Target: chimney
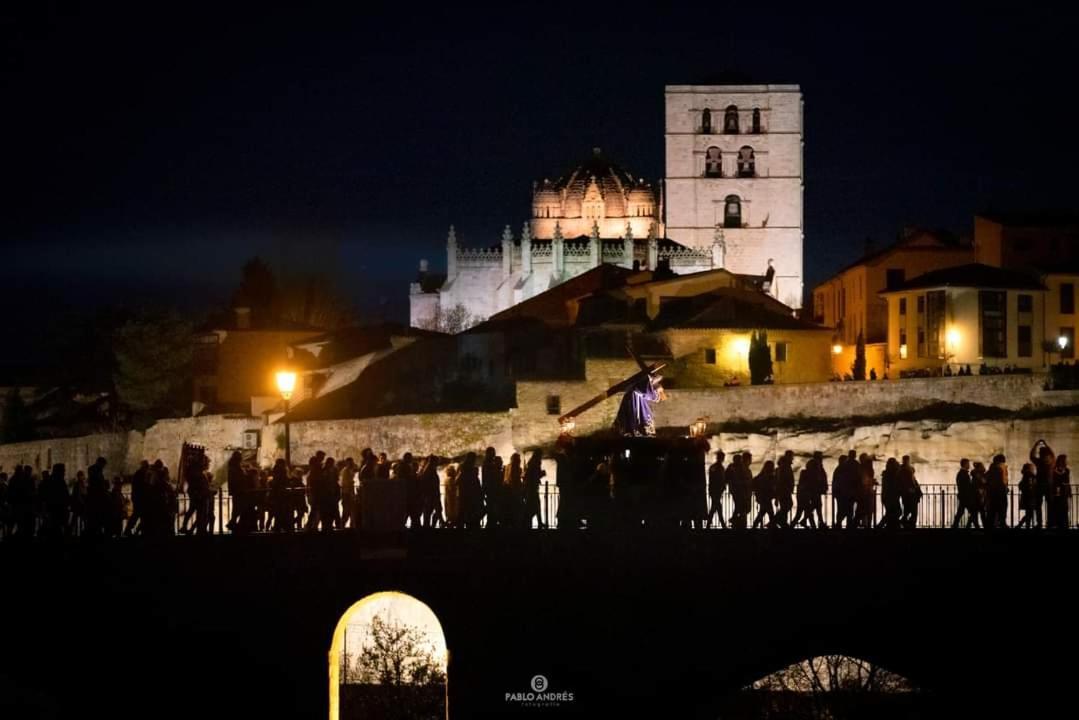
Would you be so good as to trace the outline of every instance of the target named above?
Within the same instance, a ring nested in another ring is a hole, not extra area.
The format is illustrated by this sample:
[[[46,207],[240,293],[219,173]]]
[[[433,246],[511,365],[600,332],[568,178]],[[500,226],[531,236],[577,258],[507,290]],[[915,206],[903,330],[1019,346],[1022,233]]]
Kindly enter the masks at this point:
[[[236,329],[242,330],[250,329],[251,325],[251,308],[247,307],[234,307]]]

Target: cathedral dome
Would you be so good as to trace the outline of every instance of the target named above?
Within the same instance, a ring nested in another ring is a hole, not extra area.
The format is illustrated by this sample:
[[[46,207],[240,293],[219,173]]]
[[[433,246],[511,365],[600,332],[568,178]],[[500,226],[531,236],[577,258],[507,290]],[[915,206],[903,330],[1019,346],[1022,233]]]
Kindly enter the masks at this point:
[[[627,214],[631,216],[643,216],[648,217],[654,215],[656,202],[654,193],[648,185],[639,183],[628,192],[627,197]]]
[[[533,217],[557,217],[561,215],[561,209],[562,201],[560,191],[554,187],[550,180],[545,180],[537,188],[534,192],[533,199]]]
[[[626,193],[637,184],[632,175],[605,157],[599,148],[594,148],[592,155],[553,183],[553,188],[566,191],[566,217],[575,217],[580,215],[581,204],[590,186],[594,182],[603,198],[605,215],[609,217],[626,217]]]

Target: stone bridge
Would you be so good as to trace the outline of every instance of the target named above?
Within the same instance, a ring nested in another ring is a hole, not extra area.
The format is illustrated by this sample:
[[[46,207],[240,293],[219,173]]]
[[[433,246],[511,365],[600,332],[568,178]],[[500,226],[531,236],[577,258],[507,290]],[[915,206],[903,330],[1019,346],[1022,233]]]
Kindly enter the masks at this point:
[[[375,537],[355,534],[121,540],[96,544],[1,544],[4,592],[0,610],[0,716],[9,717],[106,716],[124,711],[155,718],[248,717],[326,718],[328,714],[328,652],[336,623],[353,603],[376,591],[398,590],[425,602],[441,620],[449,650],[448,703],[450,717],[718,717],[725,696],[761,676],[809,656],[836,653],[873,660],[935,694],[942,716],[963,712],[1047,714],[1069,701],[1079,632],[1071,615],[1070,579],[1079,545],[1079,535],[1029,532],[680,532],[672,530],[628,533],[443,531]],[[505,693],[525,692],[536,674],[547,676],[552,691],[572,691],[574,701],[550,708],[522,708],[507,703]]]

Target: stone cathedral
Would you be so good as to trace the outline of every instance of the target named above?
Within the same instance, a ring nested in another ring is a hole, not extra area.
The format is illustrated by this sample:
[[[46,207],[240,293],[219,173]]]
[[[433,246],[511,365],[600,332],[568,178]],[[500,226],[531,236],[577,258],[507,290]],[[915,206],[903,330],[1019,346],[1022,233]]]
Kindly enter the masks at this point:
[[[516,232],[507,225],[499,242],[467,247],[451,226],[446,243],[446,275],[431,273],[424,260],[410,291],[410,321],[413,326],[434,327],[448,314],[456,311],[474,324],[602,263],[653,270],[663,265],[679,275],[722,268],[736,273],[768,277],[770,292],[794,309],[802,305],[802,100],[798,86],[790,85],[667,86],[666,91],[666,178],[654,186],[612,162],[599,148],[556,180],[547,179],[533,184],[531,218]]]

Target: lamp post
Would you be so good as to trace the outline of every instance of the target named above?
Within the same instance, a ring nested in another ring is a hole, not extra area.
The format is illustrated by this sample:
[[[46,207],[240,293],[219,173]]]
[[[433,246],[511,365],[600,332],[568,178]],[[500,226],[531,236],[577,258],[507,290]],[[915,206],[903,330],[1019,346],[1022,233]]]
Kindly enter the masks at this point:
[[[276,373],[276,383],[279,391],[284,401],[284,412],[286,419],[284,424],[285,436],[285,459],[287,465],[291,466],[290,451],[290,439],[289,424],[287,420],[287,416],[289,411],[289,402],[295,389],[296,379],[296,373],[292,371],[284,370]]]
[[[1066,335],[1060,335],[1057,340],[1058,347],[1060,347],[1061,359],[1063,359],[1062,355],[1068,346],[1069,340]]]

